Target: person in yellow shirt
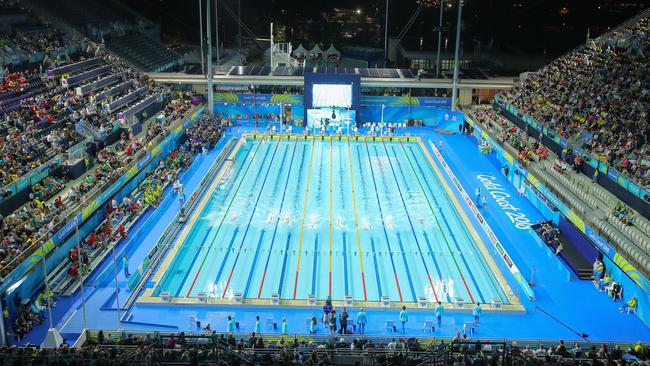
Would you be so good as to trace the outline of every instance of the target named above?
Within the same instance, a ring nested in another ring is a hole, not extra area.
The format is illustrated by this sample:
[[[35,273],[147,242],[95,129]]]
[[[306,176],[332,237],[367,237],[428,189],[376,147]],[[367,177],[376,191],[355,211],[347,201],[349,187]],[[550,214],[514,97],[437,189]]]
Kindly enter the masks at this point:
[[[644,355],[646,351],[646,346],[640,342],[639,340],[633,348],[635,355]]]
[[[620,312],[624,312],[625,311],[629,308],[630,309],[635,309],[638,301],[636,296],[633,296],[630,300],[623,304],[624,305],[620,308],[619,309]]]

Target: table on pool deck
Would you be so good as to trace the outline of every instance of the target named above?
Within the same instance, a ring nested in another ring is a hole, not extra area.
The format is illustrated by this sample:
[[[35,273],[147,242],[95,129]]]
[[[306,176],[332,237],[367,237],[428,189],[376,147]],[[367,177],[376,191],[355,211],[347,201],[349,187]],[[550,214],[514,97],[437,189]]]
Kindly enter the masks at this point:
[[[435,302],[501,304],[504,311],[523,311],[523,307],[506,282],[476,231],[442,177],[420,140],[414,137],[373,138],[369,137],[288,136],[249,135],[242,137],[214,181],[209,186],[171,248],[152,277],[153,287],[145,289],[137,303],[174,304],[214,304],[308,306],[320,305],[330,297],[335,304],[371,307],[414,305],[433,307]]]

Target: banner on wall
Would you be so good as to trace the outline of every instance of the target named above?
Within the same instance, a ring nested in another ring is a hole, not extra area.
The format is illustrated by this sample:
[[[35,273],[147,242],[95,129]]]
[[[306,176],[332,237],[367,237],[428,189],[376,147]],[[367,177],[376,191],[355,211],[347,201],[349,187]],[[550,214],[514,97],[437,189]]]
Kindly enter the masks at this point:
[[[216,93],[214,97],[215,102],[221,103],[268,104],[304,104],[304,99],[303,95],[297,94],[264,94],[258,93],[254,94],[250,93]],[[360,106],[408,106],[431,107],[447,108],[451,107],[451,99],[439,97],[419,97],[397,96],[361,96]]]
[[[451,98],[433,97],[420,97],[398,96],[361,96],[361,106],[379,106],[383,105],[388,106],[408,106],[435,107],[451,107]]]

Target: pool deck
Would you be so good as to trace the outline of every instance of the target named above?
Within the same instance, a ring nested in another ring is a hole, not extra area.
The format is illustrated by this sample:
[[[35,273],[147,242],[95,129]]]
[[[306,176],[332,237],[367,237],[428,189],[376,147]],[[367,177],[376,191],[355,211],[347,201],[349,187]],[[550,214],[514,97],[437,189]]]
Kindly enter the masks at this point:
[[[528,230],[517,230],[506,213],[491,200],[482,214],[526,278],[532,276],[536,284],[533,288],[536,298],[534,302],[520,296],[520,301],[526,312],[492,312],[485,308],[474,338],[578,339],[576,332],[589,334],[589,340],[638,341],[650,342],[650,329],[634,316],[618,312],[621,302],[615,303],[604,294],[596,291],[590,281],[570,281],[557,269],[558,259],[547,250],[534,244]],[[113,270],[111,261],[105,261],[84,283],[86,310],[85,323],[80,292],[68,297],[58,299],[58,304],[53,311],[54,323],[64,337],[71,339],[80,333],[83,328],[100,329],[196,331],[196,325],[189,320],[198,319],[204,324],[210,323],[213,329],[226,331],[226,316],[235,314],[242,332],[252,331],[256,316],[278,322],[282,317],[289,316],[289,333],[306,333],[305,319],[321,315],[320,307],[292,308],[290,314],[285,306],[240,306],[224,305],[198,306],[150,304],[135,303],[130,309],[121,309],[118,317],[116,292],[112,281],[100,281],[104,272]],[[475,138],[454,134],[440,133],[428,128],[413,128],[408,131],[425,141],[425,148],[432,153],[426,142],[430,140],[436,143],[442,142],[441,152],[466,190],[471,193],[479,183],[477,174],[491,174],[510,196],[510,203],[517,206],[533,223],[543,218],[531,203],[519,195],[501,174],[499,162],[492,156],[479,154]],[[132,233],[116,248],[119,253],[128,252],[132,263],[139,263],[159,237],[180,207],[172,191],[168,189],[158,210],[151,215],[148,231],[137,243],[132,243]],[[181,179],[188,192],[193,192],[219,152],[219,147],[205,156],[199,156]],[[472,320],[471,313],[451,311],[449,305],[441,326],[435,330],[434,336],[449,337]],[[367,335],[386,334],[385,323],[389,320],[397,321],[398,310],[386,309],[368,309]],[[432,336],[422,330],[424,321],[434,316],[431,312],[412,310],[405,332],[410,336]],[[47,330],[46,324],[36,327],[21,343],[41,343]],[[124,272],[118,267],[119,298],[124,299],[128,294]],[[465,205],[462,210],[476,228],[476,220]],[[246,128],[233,128],[231,134],[240,135],[251,132]],[[504,276],[512,289],[517,285],[507,272]],[[353,318],[358,310],[354,306],[349,310]],[[481,232],[475,233],[485,241],[487,236]],[[561,321],[564,325],[549,317],[546,312]],[[491,256],[496,256],[492,250],[487,249]]]

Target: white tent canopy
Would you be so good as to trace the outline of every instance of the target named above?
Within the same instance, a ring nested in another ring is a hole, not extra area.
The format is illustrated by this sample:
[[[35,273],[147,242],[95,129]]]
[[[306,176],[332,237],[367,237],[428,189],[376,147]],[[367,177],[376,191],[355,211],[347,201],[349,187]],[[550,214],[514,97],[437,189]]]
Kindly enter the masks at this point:
[[[320,48],[317,43],[310,51],[309,49],[309,54],[323,54],[323,52],[321,48]]]
[[[307,51],[303,46],[302,44],[298,44],[300,45],[292,52],[292,56],[296,58],[303,58],[307,52]]]
[[[340,59],[341,54],[334,46],[332,43],[330,46],[324,53],[326,57],[333,56],[339,57]]]

